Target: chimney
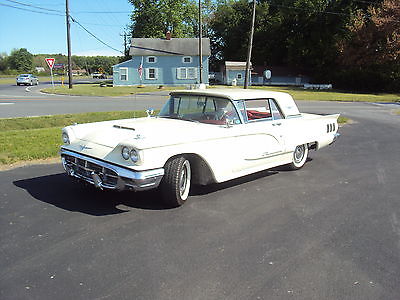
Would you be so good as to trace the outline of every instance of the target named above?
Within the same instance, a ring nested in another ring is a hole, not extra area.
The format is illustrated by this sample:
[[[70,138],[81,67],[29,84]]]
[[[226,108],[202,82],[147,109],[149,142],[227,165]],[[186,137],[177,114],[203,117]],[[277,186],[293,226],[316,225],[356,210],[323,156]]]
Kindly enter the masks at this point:
[[[168,31],[166,33],[166,40],[171,40],[171,33],[172,32]]]

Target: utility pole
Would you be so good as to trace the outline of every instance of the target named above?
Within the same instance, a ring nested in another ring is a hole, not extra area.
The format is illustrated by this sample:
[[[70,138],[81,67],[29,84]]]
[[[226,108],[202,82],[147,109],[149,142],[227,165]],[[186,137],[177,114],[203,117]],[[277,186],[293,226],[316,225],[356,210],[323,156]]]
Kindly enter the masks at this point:
[[[129,55],[129,51],[127,38],[129,35],[125,32],[122,34],[119,35],[124,38],[124,53],[125,57],[128,57]]]
[[[251,77],[250,65],[251,59],[252,48],[254,31],[255,22],[256,6],[256,0],[253,0],[253,8],[252,17],[251,30],[249,40],[247,58],[246,65],[245,80],[244,84],[244,88],[247,89],[249,84],[249,80]]]
[[[203,73],[202,50],[202,7],[201,0],[199,0],[199,66],[200,72],[199,83],[202,84],[203,82]]]
[[[66,17],[67,35],[67,42],[68,60],[68,71],[69,85],[69,89],[72,89],[72,76],[71,57],[71,49],[70,30],[70,22],[69,9],[69,5],[68,0],[66,0]]]

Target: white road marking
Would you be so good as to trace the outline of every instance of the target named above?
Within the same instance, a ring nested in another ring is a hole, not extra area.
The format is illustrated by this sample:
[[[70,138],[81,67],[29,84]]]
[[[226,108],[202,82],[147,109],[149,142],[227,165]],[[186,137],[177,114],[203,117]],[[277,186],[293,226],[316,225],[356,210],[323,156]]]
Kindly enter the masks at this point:
[[[30,87],[26,87],[25,91],[28,92],[30,92]]]
[[[0,103],[0,105],[11,105],[16,103],[11,103],[3,102],[5,103]]]

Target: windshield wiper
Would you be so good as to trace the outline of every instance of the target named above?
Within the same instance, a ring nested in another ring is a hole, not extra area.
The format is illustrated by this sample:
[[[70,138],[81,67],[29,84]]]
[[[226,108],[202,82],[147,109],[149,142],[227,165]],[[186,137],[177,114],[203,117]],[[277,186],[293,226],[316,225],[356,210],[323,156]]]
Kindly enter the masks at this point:
[[[186,121],[198,123],[200,122],[198,120],[194,120],[189,118],[185,118],[182,116],[178,115],[174,116],[168,115],[166,115],[162,116],[158,116],[162,118],[167,118]]]

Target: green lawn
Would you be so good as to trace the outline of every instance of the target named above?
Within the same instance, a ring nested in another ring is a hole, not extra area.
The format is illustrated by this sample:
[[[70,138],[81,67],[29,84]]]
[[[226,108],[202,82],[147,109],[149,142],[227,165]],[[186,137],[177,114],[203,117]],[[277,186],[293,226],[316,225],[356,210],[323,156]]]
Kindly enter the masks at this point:
[[[157,86],[147,86],[139,87],[141,86],[113,87],[109,86],[103,87],[98,84],[78,84],[74,85],[72,89],[69,89],[68,86],[56,86],[54,89],[50,88],[42,89],[42,92],[54,94],[78,95],[93,96],[107,96],[111,97],[120,96],[127,96],[132,94],[152,92],[164,90],[172,90],[183,89],[183,87],[164,87],[161,89]]]
[[[265,86],[261,87],[251,87],[257,89],[262,89],[267,90],[284,92],[288,93],[296,100],[323,101],[340,101],[363,102],[400,102],[400,94],[376,93],[377,94],[359,93],[355,93],[342,91],[330,90],[306,90],[302,88],[292,87],[278,87]]]
[[[137,117],[145,116],[146,112],[140,111],[134,112],[132,111],[122,112],[103,112],[76,114],[24,118],[0,119],[0,165],[5,165],[21,161],[28,161],[38,159],[43,159],[57,157],[60,145],[62,144],[61,139],[61,129],[66,126],[75,123],[81,123],[94,122],[117,119],[131,118],[135,115]]]

